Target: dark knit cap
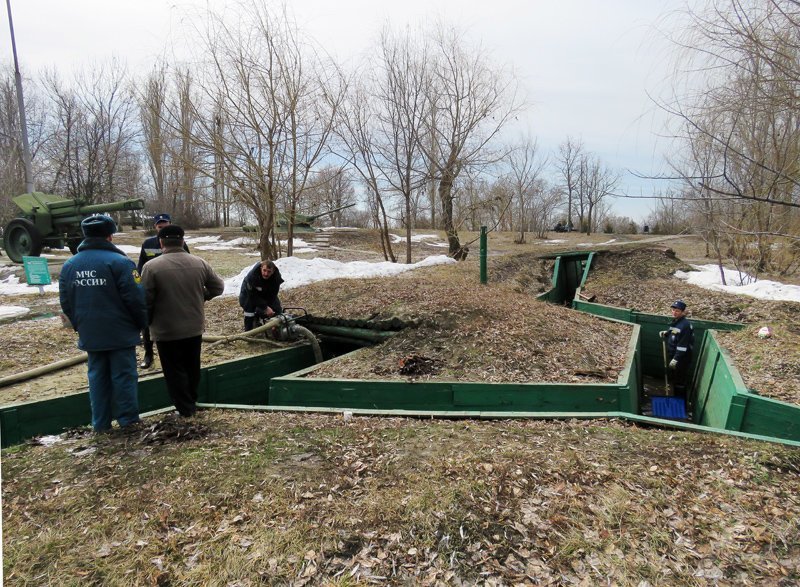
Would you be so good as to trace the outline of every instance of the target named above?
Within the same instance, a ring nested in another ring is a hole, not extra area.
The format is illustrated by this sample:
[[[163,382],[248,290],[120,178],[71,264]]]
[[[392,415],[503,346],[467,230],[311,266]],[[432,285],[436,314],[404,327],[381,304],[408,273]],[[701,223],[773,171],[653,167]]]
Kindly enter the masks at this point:
[[[100,237],[105,238],[115,233],[117,229],[116,225],[112,218],[103,214],[95,214],[84,219],[81,223],[81,228],[85,237]]]
[[[184,231],[181,227],[177,225],[171,224],[160,229],[157,235],[159,239],[178,241],[183,239],[184,235]]]

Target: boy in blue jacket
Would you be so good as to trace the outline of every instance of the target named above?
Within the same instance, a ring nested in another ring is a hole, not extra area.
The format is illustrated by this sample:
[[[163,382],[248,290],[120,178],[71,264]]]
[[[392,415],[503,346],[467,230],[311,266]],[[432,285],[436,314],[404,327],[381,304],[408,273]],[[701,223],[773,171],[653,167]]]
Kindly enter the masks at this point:
[[[61,307],[79,336],[78,347],[88,353],[88,379],[93,428],[97,432],[108,431],[114,418],[122,428],[139,422],[138,397],[138,379],[135,348],[140,339],[140,332],[147,324],[145,296],[135,264],[111,242],[116,229],[114,221],[107,215],[97,214],[82,220],[81,227],[85,238],[78,248],[78,253],[65,263],[59,278],[59,292]]]

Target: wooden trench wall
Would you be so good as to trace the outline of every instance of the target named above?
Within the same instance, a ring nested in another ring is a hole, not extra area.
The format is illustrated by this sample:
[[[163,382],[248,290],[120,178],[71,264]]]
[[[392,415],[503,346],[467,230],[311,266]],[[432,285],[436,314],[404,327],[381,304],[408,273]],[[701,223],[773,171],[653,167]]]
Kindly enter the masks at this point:
[[[581,418],[619,417],[654,425],[740,434],[792,444],[800,440],[800,407],[760,397],[747,391],[730,359],[714,338],[713,330],[739,328],[743,325],[693,320],[699,344],[694,366],[697,409],[692,423],[669,422],[639,415],[644,374],[663,377],[663,360],[658,331],[666,328],[670,318],[585,301],[579,296],[588,276],[594,252],[579,252],[556,255],[551,289],[538,297],[547,302],[565,304],[607,320],[630,322],[634,325],[623,370],[615,383],[601,384],[430,382],[383,380],[343,380],[312,377],[317,368],[310,346],[306,345],[224,363],[202,369],[198,403],[219,407],[329,411],[350,410],[366,413],[468,417],[502,417]],[[90,424],[91,415],[87,391],[69,396],[0,407],[0,440],[4,448],[37,436],[60,433],[69,428]],[[140,411],[144,413],[170,408],[171,404],[161,375],[139,381]]]

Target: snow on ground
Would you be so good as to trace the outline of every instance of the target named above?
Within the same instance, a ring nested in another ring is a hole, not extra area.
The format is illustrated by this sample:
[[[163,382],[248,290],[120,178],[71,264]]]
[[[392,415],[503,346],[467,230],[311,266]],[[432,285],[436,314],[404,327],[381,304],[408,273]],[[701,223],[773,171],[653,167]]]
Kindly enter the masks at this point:
[[[725,280],[727,285],[723,285],[718,265],[709,264],[707,265],[691,265],[696,270],[688,272],[676,271],[675,276],[701,288],[769,300],[790,301],[800,302],[800,286],[788,285],[768,280],[759,280],[747,274],[732,269],[724,268]]]
[[[285,257],[275,261],[284,280],[281,289],[289,289],[309,284],[313,282],[341,278],[361,278],[385,276],[390,276],[427,266],[442,264],[457,263],[453,259],[444,255],[438,255],[429,257],[415,264],[402,264],[387,262],[374,263],[361,261],[357,261],[345,263],[333,260],[317,258],[313,259],[300,259],[296,257]],[[225,290],[223,295],[238,295],[243,280],[253,265],[242,270],[238,275],[225,281]]]
[[[20,316],[24,315],[30,311],[28,308],[20,306],[0,306],[0,318],[6,318]]]
[[[616,239],[611,239],[602,243],[580,243],[575,246],[582,247],[586,247],[599,246],[608,245],[613,243],[616,242]]]
[[[134,255],[138,256],[141,250],[141,247],[130,245],[119,244],[113,243],[116,248],[129,255]]]
[[[441,241],[440,237],[435,234],[419,234],[411,236],[411,242],[422,242],[426,240],[430,240]],[[403,235],[391,234],[390,232],[390,236],[392,243],[403,243],[406,241],[406,237]]]
[[[36,294],[40,293],[40,286],[30,286],[24,281],[20,282],[19,278],[15,275],[11,274],[0,280],[0,295],[5,295]],[[58,287],[57,280],[50,284],[42,287],[44,292],[58,292]]]

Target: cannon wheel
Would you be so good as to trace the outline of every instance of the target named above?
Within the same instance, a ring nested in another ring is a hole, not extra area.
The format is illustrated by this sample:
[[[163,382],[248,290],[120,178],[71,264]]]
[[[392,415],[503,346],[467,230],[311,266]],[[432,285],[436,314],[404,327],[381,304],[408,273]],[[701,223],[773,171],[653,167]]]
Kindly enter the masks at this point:
[[[79,237],[72,237],[67,239],[67,246],[73,255],[77,254],[78,250],[78,246],[80,245],[83,239]]]
[[[18,218],[11,221],[6,227],[4,234],[4,246],[6,253],[10,259],[18,263],[23,262],[23,256],[39,256],[42,250],[42,239],[41,235],[33,223],[26,219],[22,218]]]

